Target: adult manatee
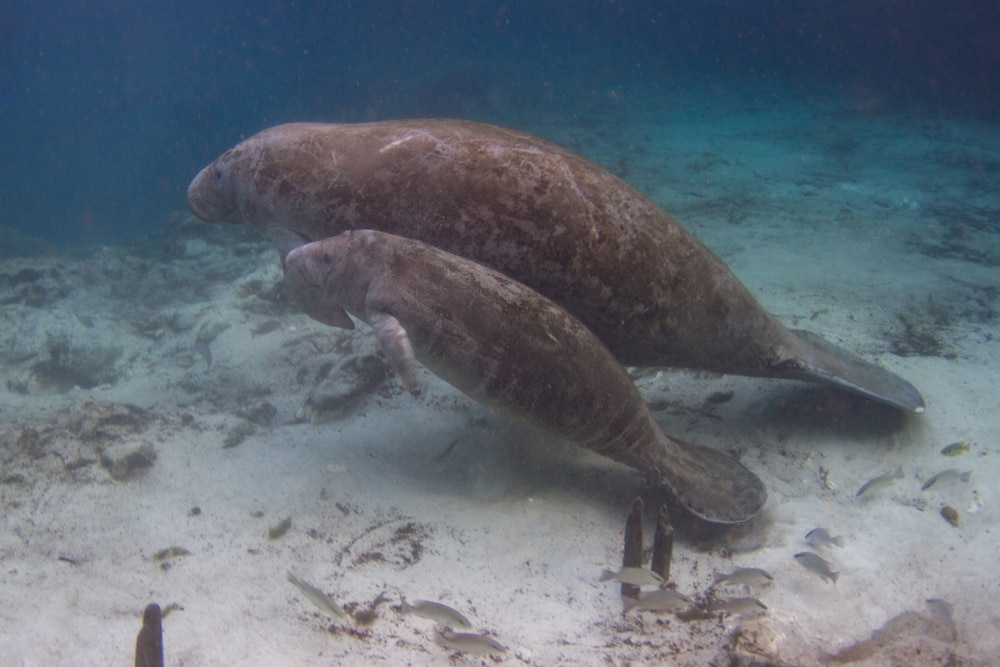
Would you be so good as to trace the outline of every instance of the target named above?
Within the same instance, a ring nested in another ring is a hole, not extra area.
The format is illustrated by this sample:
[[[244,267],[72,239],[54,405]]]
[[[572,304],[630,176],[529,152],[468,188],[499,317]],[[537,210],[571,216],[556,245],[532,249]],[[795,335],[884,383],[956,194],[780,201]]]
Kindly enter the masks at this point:
[[[294,247],[351,229],[368,228],[416,239],[499,270],[554,300],[590,328],[622,364],[694,368],[741,375],[799,379],[833,385],[909,411],[924,412],[923,400],[912,384],[810,333],[789,330],[763,309],[721,260],[654,203],[614,175],[587,160],[546,141],[513,130],[461,120],[408,120],[358,124],[287,124],[267,129],[233,147],[200,172],[188,189],[188,203],[194,214],[205,221],[247,223],[271,239],[283,257]]]
[[[557,304],[500,272],[418,241],[371,230],[354,230],[294,248],[285,256],[286,276],[307,298],[309,314],[323,321],[323,310],[345,311],[373,327],[377,341],[403,385],[413,392],[417,389],[416,361],[460,390],[485,405],[547,429],[579,445],[643,471],[657,483],[663,482],[683,506],[708,521],[726,523],[743,522],[755,516],[767,497],[762,482],[736,460],[716,450],[668,438],[660,430],[624,369],[590,330]]]

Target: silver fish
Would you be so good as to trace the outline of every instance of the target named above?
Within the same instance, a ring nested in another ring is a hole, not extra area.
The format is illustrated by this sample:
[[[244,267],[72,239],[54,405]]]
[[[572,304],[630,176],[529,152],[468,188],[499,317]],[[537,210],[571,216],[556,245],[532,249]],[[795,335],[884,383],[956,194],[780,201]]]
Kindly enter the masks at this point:
[[[212,365],[212,355],[210,347],[206,342],[195,342],[194,351],[201,355],[205,361],[208,369],[210,369]]]
[[[794,555],[795,560],[808,570],[818,575],[825,581],[830,581],[835,584],[839,578],[839,572],[833,571],[830,563],[814,553],[810,552],[801,552]]]
[[[435,622],[441,625],[462,629],[472,629],[472,625],[466,617],[456,610],[438,602],[419,600],[414,600],[412,604],[403,599],[401,603],[401,612],[405,615],[415,615]]]
[[[672,611],[684,608],[691,604],[691,600],[685,596],[669,589],[663,589],[641,593],[638,599],[622,597],[625,614],[634,609],[653,611]]]
[[[729,574],[716,572],[714,575],[713,585],[728,584],[754,586],[766,585],[773,582],[773,575],[766,571],[758,568],[745,568],[739,567]]]
[[[288,571],[287,576],[288,581],[295,585],[303,595],[314,605],[322,611],[336,617],[349,619],[349,617],[343,609],[338,605],[327,595],[317,588],[306,582],[298,578]]]
[[[767,607],[759,600],[755,598],[745,597],[725,600],[712,600],[707,606],[707,610],[711,612],[721,612],[734,615],[754,615],[761,614],[767,611]]]
[[[267,320],[251,331],[251,337],[254,338],[259,335],[263,336],[280,328],[282,325],[279,320]]]
[[[860,487],[855,496],[860,497],[866,494],[871,494],[891,485],[896,479],[900,479],[904,477],[903,471],[900,465],[894,473],[886,473],[870,480]]]
[[[657,586],[665,582],[661,576],[649,569],[638,567],[623,567],[617,571],[603,570],[599,581],[616,581],[637,586]]]
[[[844,540],[842,536],[833,537],[827,530],[821,527],[818,527],[808,532],[805,536],[805,541],[815,547],[824,547],[834,545],[841,548],[844,548]]]
[[[439,646],[466,653],[482,655],[497,655],[505,653],[508,649],[493,639],[480,634],[472,633],[455,633],[450,628],[444,627],[436,629],[435,641]]]
[[[960,480],[967,483],[971,477],[972,471],[960,472],[956,469],[948,469],[932,475],[922,486],[920,490],[923,491],[928,489],[935,484],[939,482],[950,482]]]

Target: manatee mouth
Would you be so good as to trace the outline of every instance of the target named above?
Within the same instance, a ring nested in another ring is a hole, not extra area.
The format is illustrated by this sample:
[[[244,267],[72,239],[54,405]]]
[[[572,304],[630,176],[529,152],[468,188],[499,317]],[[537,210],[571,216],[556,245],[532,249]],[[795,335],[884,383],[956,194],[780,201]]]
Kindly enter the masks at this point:
[[[189,186],[187,194],[187,201],[189,208],[194,215],[205,222],[226,222],[237,223],[242,221],[239,216],[238,211],[221,196],[214,187],[214,181],[216,177],[214,166],[210,165],[199,172]]]

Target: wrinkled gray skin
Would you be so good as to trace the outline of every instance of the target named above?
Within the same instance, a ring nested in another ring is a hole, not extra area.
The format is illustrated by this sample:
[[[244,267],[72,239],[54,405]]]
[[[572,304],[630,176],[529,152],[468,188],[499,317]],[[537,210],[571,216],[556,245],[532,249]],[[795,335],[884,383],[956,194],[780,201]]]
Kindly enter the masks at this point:
[[[355,230],[291,249],[285,259],[286,279],[307,297],[307,312],[322,321],[325,311],[342,309],[373,327],[380,346],[400,380],[410,391],[417,391],[416,361],[480,403],[547,429],[579,445],[636,468],[665,483],[681,504],[708,521],[728,524],[752,519],[766,500],[766,492],[760,480],[738,462],[721,452],[667,438],[659,429],[624,369],[591,331],[557,304],[509,277],[474,262],[414,240],[370,230]]]
[[[923,399],[910,383],[807,332],[791,332],[770,316],[714,254],[656,205],[606,170],[553,144],[525,134],[489,125],[457,120],[410,120],[360,124],[291,124],[269,128],[232,148],[203,170],[188,187],[188,206],[202,220],[249,224],[272,240],[283,257],[294,247],[356,228],[375,229],[417,239],[501,271],[557,302],[591,329],[623,365],[684,367],[733,374],[798,379],[834,385],[909,411],[923,412]]]

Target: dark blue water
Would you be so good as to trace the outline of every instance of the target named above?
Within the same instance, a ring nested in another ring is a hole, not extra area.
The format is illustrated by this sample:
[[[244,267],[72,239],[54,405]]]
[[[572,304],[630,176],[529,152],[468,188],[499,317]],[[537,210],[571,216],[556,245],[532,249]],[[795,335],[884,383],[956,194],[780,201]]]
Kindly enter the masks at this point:
[[[188,0],[159,1],[5,0],[0,21],[0,225],[57,243],[84,244],[155,238],[170,211],[185,209],[185,186],[200,167],[236,141],[268,125],[293,120],[356,121],[427,115],[458,116],[525,126],[542,117],[560,118],[593,95],[597,83],[663,87],[682,81],[777,82],[805,91],[856,89],[876,91],[889,104],[906,111],[1000,119],[1000,2],[949,0],[675,0],[523,0],[500,3],[448,0],[327,2],[247,0],[235,4]]]

